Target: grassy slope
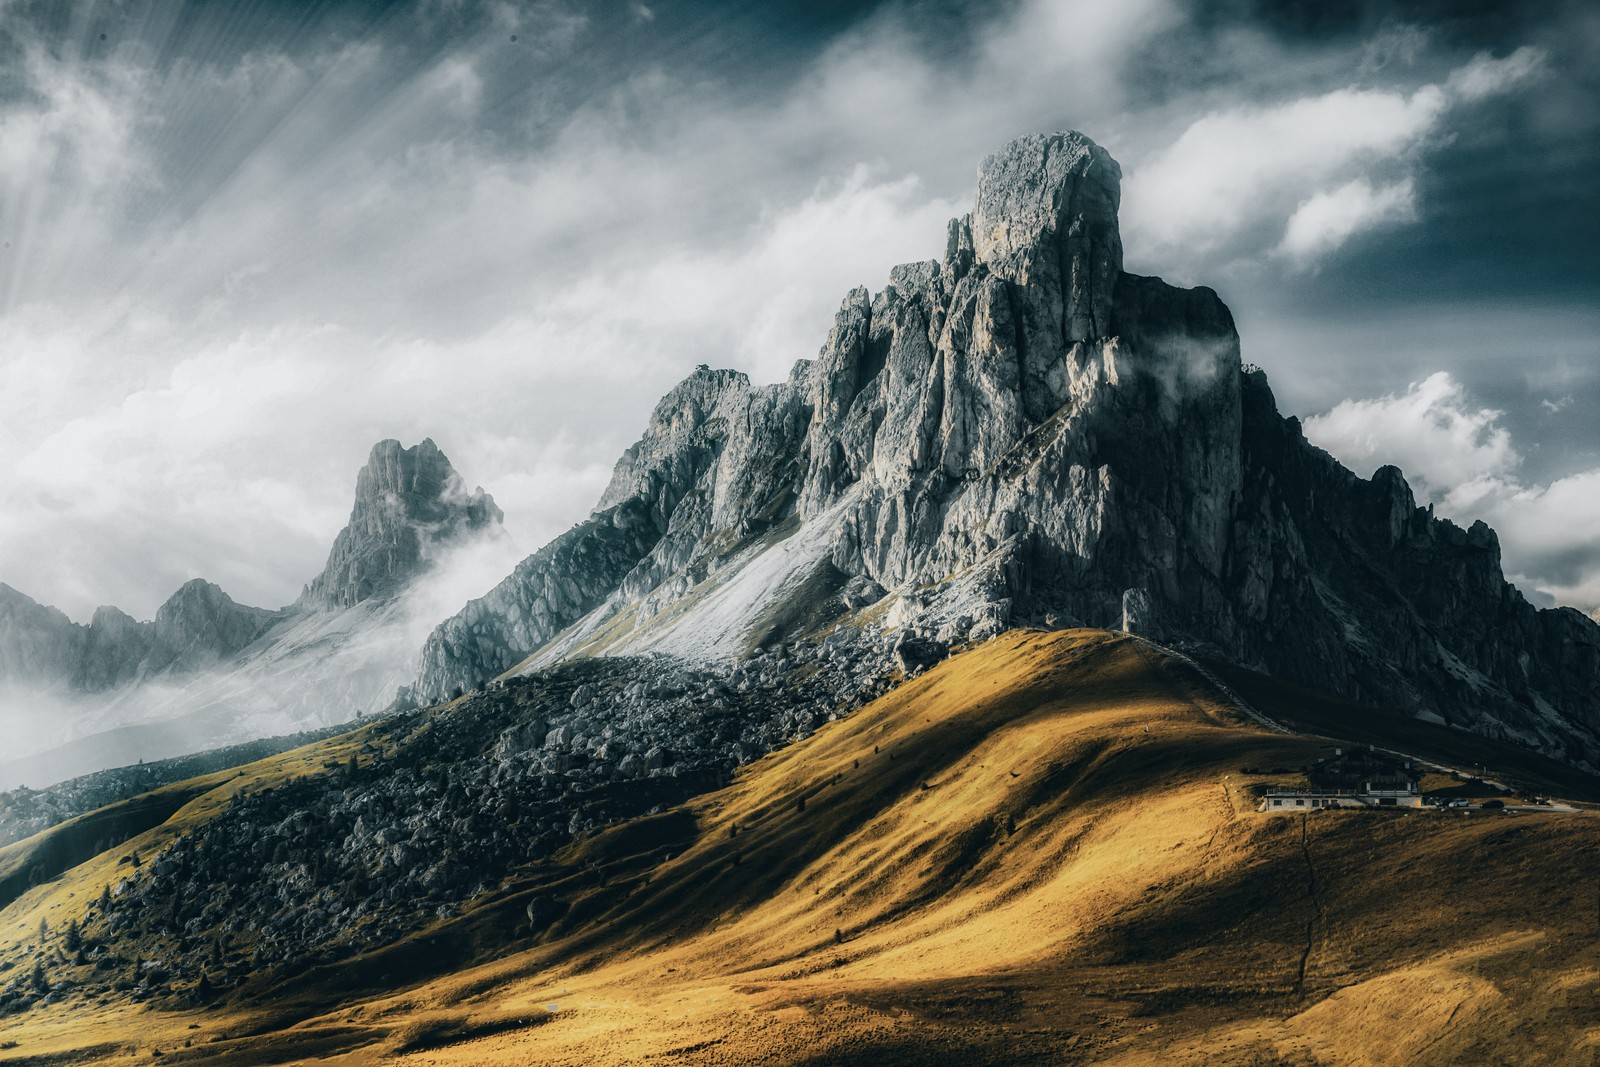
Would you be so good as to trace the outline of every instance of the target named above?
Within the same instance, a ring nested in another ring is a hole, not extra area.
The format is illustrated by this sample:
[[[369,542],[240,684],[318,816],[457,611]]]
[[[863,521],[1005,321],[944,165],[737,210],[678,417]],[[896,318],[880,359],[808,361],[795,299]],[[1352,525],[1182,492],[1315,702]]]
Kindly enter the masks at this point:
[[[401,1054],[436,1064],[675,1062],[897,1063],[961,1056],[970,1062],[1368,1063],[1591,1062],[1600,1050],[1600,982],[1595,966],[1600,820],[1591,816],[1328,812],[1307,819],[1255,815],[1240,766],[1299,766],[1326,752],[1324,742],[1265,734],[1239,722],[1136,643],[1103,632],[1011,633],[953,660],[798,744],[750,765],[731,786],[664,815],[620,825],[577,843],[526,879],[419,937],[335,971],[311,971],[265,998],[187,1014],[65,1001],[14,1021],[12,1057],[91,1049],[105,1063],[166,1051],[166,1062],[371,1062]],[[114,872],[116,849],[7,909],[0,937],[14,947],[53,907],[58,922]],[[328,743],[282,757],[308,770],[328,757]],[[523,909],[536,897],[555,918],[529,930]],[[243,779],[297,772],[266,760]],[[178,813],[175,829],[204,814],[203,797]],[[421,980],[397,992],[394,973]]]
[[[92,856],[52,880],[24,891],[0,912],[0,975],[9,978],[16,968],[29,966],[36,950],[40,921],[58,931],[70,921],[83,921],[104,889],[115,885],[130,872],[135,853],[147,858],[184,833],[225,809],[236,792],[267,788],[297,777],[325,772],[324,762],[346,759],[368,740],[375,727],[369,726],[237,768],[166,786],[62,823],[32,837],[0,849],[0,880],[16,879],[34,865],[59,866],[59,857],[89,851],[88,842],[109,838],[116,846]],[[11,1030],[32,1026],[33,1016],[0,1021],[0,1044],[15,1039]],[[72,1013],[85,1006],[81,999],[59,1014],[72,1036],[85,1029]]]

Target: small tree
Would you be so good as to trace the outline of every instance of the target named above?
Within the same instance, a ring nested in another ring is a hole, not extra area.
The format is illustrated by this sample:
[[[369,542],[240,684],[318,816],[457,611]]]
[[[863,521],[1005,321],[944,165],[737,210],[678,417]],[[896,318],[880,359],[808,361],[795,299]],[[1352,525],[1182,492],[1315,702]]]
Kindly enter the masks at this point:
[[[30,980],[34,990],[41,995],[47,994],[50,990],[50,984],[42,960],[36,959]]]
[[[49,935],[49,927],[46,919],[41,918],[38,929],[39,940],[42,948]]]
[[[64,934],[63,946],[68,953],[77,953],[82,947],[81,931],[77,922],[74,920],[69,922]]]

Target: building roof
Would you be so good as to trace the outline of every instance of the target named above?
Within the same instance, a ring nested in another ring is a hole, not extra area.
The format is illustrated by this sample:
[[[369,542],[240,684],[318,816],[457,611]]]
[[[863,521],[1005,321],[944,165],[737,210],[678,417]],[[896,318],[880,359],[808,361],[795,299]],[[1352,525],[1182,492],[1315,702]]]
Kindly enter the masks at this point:
[[[1314,787],[1329,789],[1356,790],[1406,790],[1414,787],[1418,777],[1407,760],[1364,747],[1344,750],[1336,750],[1335,754],[1317,762],[1307,769],[1307,775]]]

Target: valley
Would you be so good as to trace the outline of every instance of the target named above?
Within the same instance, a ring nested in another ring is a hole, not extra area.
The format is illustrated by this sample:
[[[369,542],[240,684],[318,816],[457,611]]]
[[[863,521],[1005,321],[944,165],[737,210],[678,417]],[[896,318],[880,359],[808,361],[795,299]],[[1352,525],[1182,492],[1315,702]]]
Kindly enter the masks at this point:
[[[7,1021],[14,1062],[121,1062],[161,1055],[166,1062],[628,1063],[659,1059],[703,1063],[920,1062],[957,1055],[972,1062],[1221,1063],[1587,1063],[1596,1050],[1595,881],[1579,873],[1600,851],[1600,823],[1591,807],[1577,814],[1324,812],[1298,817],[1256,814],[1252,767],[1299,767],[1329,752],[1330,739],[1265,732],[1190,670],[1121,634],[1014,631],[972,648],[735,773],[730,785],[643,816],[595,827],[443,915],[368,943],[346,958],[216,981],[209,1000],[177,976],[139,1003],[109,993],[104,967],[51,968],[63,991]],[[222,815],[235,793],[293,789],[377,739],[372,727],[251,765],[233,782],[204,782],[172,818],[27,894],[5,912],[3,967],[15,975],[44,920],[54,930],[76,920],[95,950],[168,967],[172,942],[109,931],[94,903],[133,848],[151,859]],[[389,733],[398,755],[427,732]]]

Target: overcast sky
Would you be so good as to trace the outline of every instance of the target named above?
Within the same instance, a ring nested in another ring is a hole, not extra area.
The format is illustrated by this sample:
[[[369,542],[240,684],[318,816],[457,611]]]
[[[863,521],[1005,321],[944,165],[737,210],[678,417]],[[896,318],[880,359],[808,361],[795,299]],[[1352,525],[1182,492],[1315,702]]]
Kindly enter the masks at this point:
[[[287,604],[318,569],[349,510],[356,471],[376,439],[433,437],[468,479],[494,494],[523,553],[585,515],[659,395],[701,361],[773,380],[820,347],[839,299],[855,284],[880,289],[892,263],[940,255],[946,219],[969,208],[978,159],[1022,132],[1078,128],[1122,161],[1127,269],[1218,289],[1237,316],[1246,358],[1266,368],[1284,411],[1306,417],[1308,433],[1362,474],[1394,461],[1442,512],[1500,528],[1509,572],[1536,601],[1600,606],[1600,14],[1585,0],[1518,3],[1106,0],[993,3],[365,3],[0,1],[0,579],[83,620],[101,602],[147,617],[186,578],[205,576],[249,604]]]

